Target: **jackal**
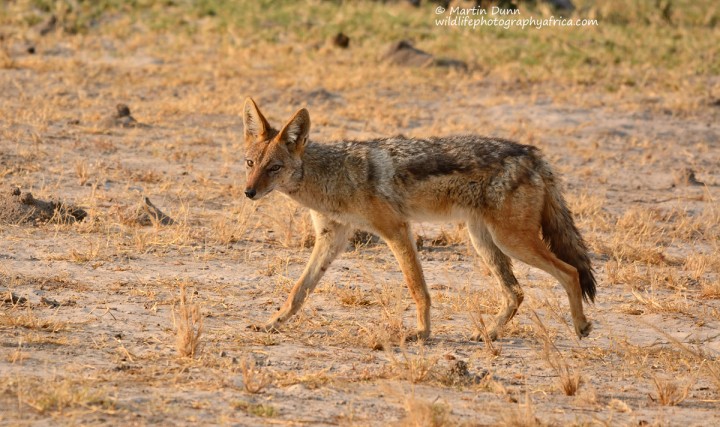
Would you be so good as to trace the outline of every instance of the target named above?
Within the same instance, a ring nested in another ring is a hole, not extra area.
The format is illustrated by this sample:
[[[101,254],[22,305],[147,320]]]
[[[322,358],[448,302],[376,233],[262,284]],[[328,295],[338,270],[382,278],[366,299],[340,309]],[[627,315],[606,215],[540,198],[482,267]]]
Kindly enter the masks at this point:
[[[307,266],[280,309],[265,325],[253,327],[257,330],[273,331],[299,310],[333,260],[346,247],[349,234],[356,228],[372,232],[384,239],[396,258],[417,309],[417,332],[409,338],[424,339],[429,336],[431,299],[424,279],[409,221],[457,220],[466,222],[472,244],[501,286],[505,302],[488,333],[493,340],[516,312],[523,299],[523,293],[512,271],[511,257],[543,270],[555,277],[567,292],[573,324],[578,337],[586,337],[593,327],[583,313],[583,301],[594,301],[596,284],[588,252],[560,190],[558,179],[537,148],[501,139],[470,135],[435,138],[406,138],[401,136],[363,141],[345,141],[329,144],[309,142],[310,118],[307,109],[299,109],[280,131],[271,127],[252,99],[247,98],[243,114],[247,172],[245,196],[256,201],[276,189],[310,210],[316,235],[314,248]],[[477,330],[472,339],[481,340],[481,332]]]

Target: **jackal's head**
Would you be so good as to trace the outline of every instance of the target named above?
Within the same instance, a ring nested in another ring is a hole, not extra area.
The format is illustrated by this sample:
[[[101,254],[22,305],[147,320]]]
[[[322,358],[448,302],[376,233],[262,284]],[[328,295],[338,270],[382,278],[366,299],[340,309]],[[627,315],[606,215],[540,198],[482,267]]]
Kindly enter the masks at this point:
[[[297,178],[302,166],[302,155],[307,142],[310,128],[309,112],[305,109],[298,110],[279,132],[271,127],[255,103],[251,98],[246,98],[243,115],[245,146],[245,155],[247,179],[245,193],[248,198],[255,200],[259,199],[275,189],[290,189]]]

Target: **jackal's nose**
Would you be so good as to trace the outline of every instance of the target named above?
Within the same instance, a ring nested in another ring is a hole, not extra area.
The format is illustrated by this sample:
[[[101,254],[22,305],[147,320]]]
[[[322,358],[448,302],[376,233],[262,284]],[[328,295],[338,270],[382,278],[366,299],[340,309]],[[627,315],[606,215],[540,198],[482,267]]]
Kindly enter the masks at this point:
[[[245,194],[248,198],[252,199],[254,198],[256,194],[256,190],[254,189],[247,189],[245,190]]]

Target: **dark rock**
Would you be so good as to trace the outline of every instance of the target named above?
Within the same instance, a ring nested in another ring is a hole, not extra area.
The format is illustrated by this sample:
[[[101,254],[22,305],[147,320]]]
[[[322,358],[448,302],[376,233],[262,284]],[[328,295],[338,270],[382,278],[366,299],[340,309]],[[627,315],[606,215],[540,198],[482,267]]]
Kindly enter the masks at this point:
[[[382,58],[387,62],[396,65],[418,67],[423,67],[431,65],[433,61],[433,56],[430,54],[414,47],[410,41],[402,40],[391,45]]]
[[[18,224],[52,222],[63,223],[81,221],[87,216],[87,212],[82,209],[72,206],[60,201],[45,201],[34,198],[30,192],[22,193],[19,188],[15,188],[7,195],[0,195],[0,223],[11,224]]]
[[[350,41],[349,37],[341,32],[338,32],[333,39],[333,45],[345,49],[349,47],[349,43]]]
[[[164,213],[152,203],[148,197],[145,197],[143,201],[136,210],[135,219],[138,224],[145,226],[156,224],[165,225],[172,225],[176,222],[170,217]]]
[[[105,127],[139,128],[142,127],[146,127],[148,126],[139,122],[132,116],[129,106],[123,103],[116,104],[116,112],[102,122]]]
[[[4,294],[2,301],[3,303],[15,305],[23,305],[27,303],[27,298],[20,296],[8,291],[8,292]]]
[[[55,300],[54,300],[44,297],[41,298],[41,303],[51,308],[56,308],[60,306],[61,304]]]
[[[55,30],[57,23],[57,17],[54,15],[52,15],[49,17],[37,27],[38,33],[42,36],[44,36],[51,32]]]
[[[566,11],[571,11],[575,10],[575,7],[571,0],[544,0],[548,3],[549,3],[557,9],[559,10]]]
[[[309,106],[314,106],[335,103],[342,103],[342,97],[321,87],[310,90],[295,89],[290,92],[290,102],[296,104],[303,104]]]
[[[454,68],[467,71],[468,67],[465,62],[459,60],[448,58],[436,58],[431,54],[416,48],[408,40],[403,40],[392,44],[383,56],[384,61],[395,65],[413,67],[427,67],[432,66],[450,68]]]
[[[697,179],[695,173],[692,169],[688,168],[684,168],[679,170],[674,173],[674,184],[677,186],[702,186],[705,184]]]
[[[350,240],[354,247],[367,246],[377,244],[379,241],[379,237],[371,233],[359,230],[356,230],[354,234]]]
[[[442,67],[453,68],[464,71],[467,71],[468,67],[464,61],[454,59],[446,58],[436,58],[433,63],[434,66]]]

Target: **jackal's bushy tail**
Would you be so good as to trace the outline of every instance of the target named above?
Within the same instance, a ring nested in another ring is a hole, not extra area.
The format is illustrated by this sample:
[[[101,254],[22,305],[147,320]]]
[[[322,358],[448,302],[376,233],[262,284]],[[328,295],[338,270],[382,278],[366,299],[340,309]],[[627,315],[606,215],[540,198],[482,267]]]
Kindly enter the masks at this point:
[[[544,164],[543,176],[546,186],[546,195],[542,213],[541,227],[543,239],[553,253],[561,260],[571,265],[577,269],[584,301],[594,301],[596,290],[596,281],[594,277],[593,270],[588,254],[588,249],[574,222],[572,215],[560,191],[559,185],[548,165]]]

